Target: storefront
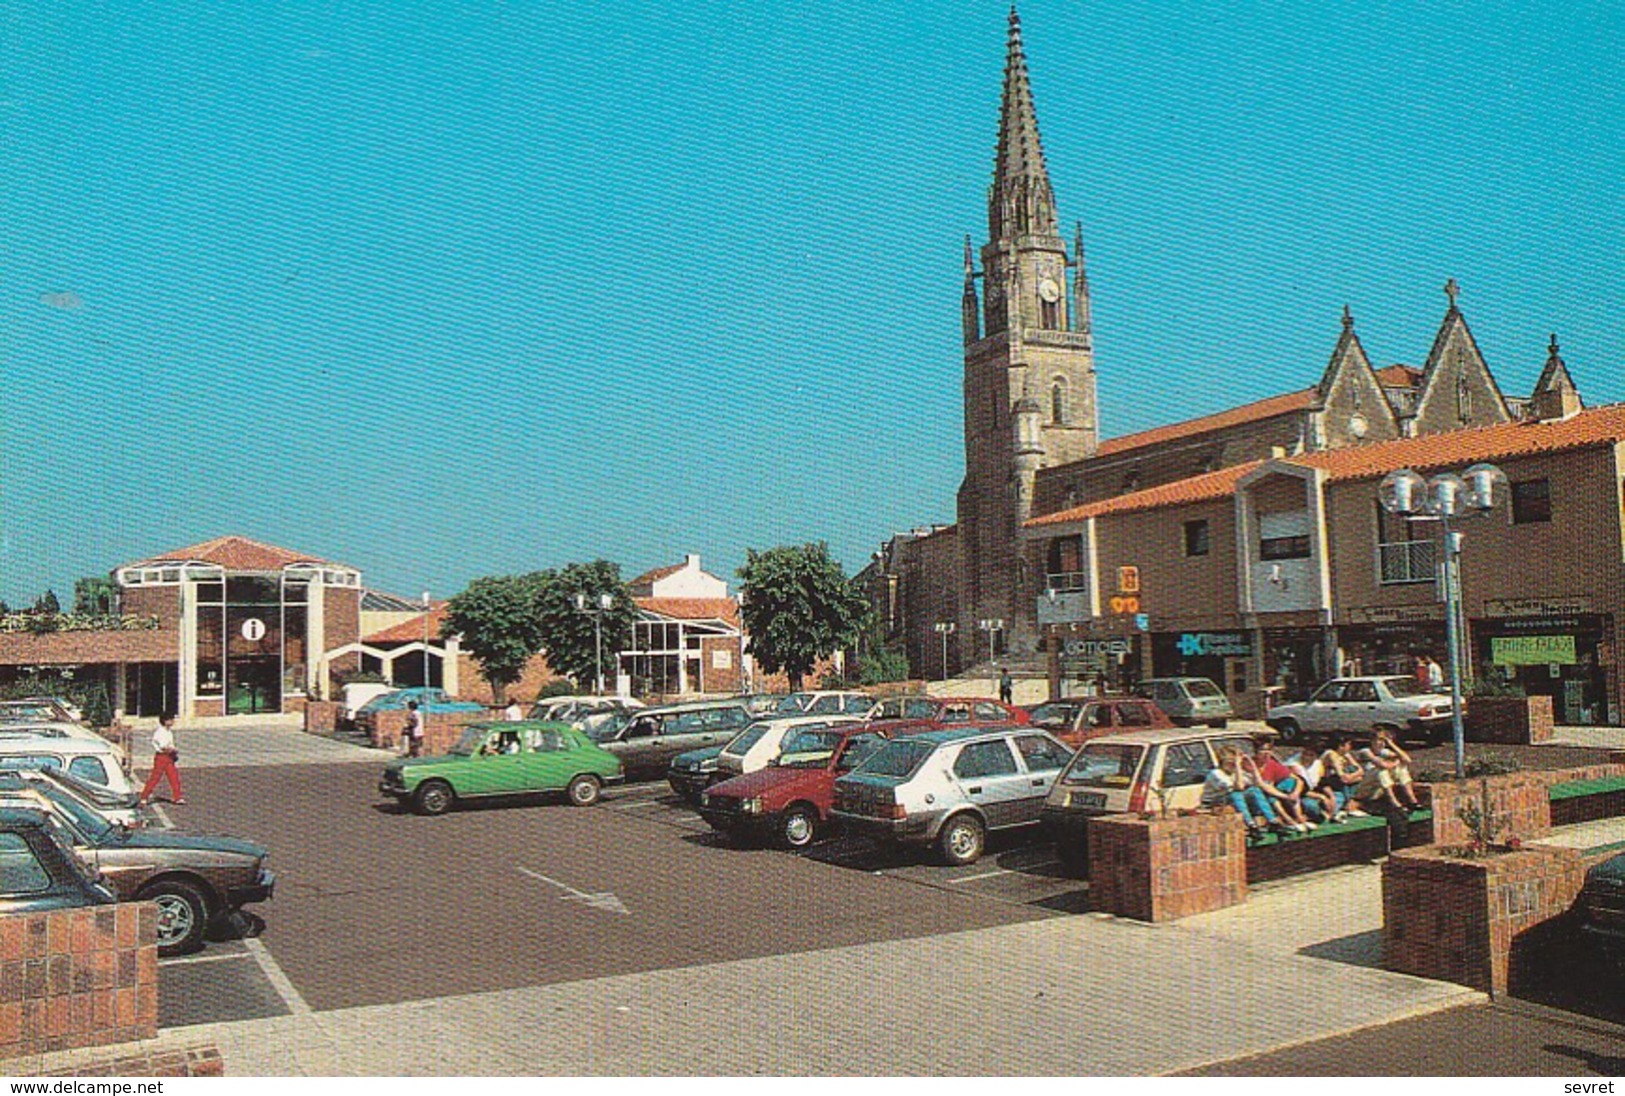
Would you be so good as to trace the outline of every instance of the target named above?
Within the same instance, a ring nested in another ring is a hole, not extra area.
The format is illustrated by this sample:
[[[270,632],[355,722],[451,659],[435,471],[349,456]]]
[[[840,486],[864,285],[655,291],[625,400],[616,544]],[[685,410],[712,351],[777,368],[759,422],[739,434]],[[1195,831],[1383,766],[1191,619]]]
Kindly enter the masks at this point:
[[[1334,665],[1335,645],[1327,628],[1317,626],[1297,627],[1267,627],[1261,630],[1262,648],[1262,674],[1265,687],[1273,691],[1274,700],[1294,701],[1304,699],[1322,682],[1336,675],[1340,667]]]
[[[1255,655],[1254,635],[1249,629],[1248,630],[1156,632],[1151,637],[1154,673],[1156,677],[1187,676],[1208,678],[1233,697],[1249,689],[1248,663]]]
[[[1448,639],[1443,607],[1439,605],[1381,607],[1349,610],[1347,623],[1338,626],[1337,637],[1341,652],[1340,674],[1347,676],[1390,674],[1410,676],[1414,673],[1415,658],[1418,653],[1431,657],[1444,666],[1448,663]]]
[[[1085,630],[1085,625],[1050,626],[1046,641],[1050,657],[1050,695],[1059,697],[1128,692],[1135,681],[1149,676],[1149,646],[1139,633],[1098,634]]]
[[[1474,661],[1481,674],[1494,674],[1521,687],[1527,694],[1551,696],[1556,723],[1577,725],[1618,723],[1620,713],[1613,711],[1613,675],[1617,673],[1614,645],[1614,622],[1611,614],[1580,613],[1564,615],[1535,615],[1471,621]]]

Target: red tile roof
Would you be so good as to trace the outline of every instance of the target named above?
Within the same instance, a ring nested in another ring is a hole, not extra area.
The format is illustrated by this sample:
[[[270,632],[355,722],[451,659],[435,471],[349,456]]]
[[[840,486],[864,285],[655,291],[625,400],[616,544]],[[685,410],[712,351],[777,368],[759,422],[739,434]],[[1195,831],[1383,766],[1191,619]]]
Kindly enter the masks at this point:
[[[738,627],[740,621],[738,600],[734,598],[698,598],[634,597],[634,602],[638,608],[651,613],[678,620],[723,620]]]
[[[1625,442],[1625,403],[1588,409],[1562,421],[1520,421],[1280,458],[1279,463],[1323,469],[1331,481],[1375,478],[1407,466],[1421,471],[1440,467],[1460,468],[1475,463]],[[1028,528],[1065,524],[1100,515],[1158,508],[1232,496],[1239,479],[1266,462],[1255,461],[1040,516],[1025,523]]]
[[[1394,364],[1375,371],[1379,382],[1385,387],[1418,387],[1425,375],[1422,369],[1400,364]]]
[[[647,585],[674,574],[682,570],[687,566],[686,562],[653,569],[632,580],[629,584],[633,586]]]
[[[296,562],[332,566],[343,566],[323,559],[238,536],[224,536],[132,563],[125,566],[139,566],[164,562],[178,562],[197,561],[216,565],[232,571],[276,571]]]
[[[1315,399],[1317,390],[1310,388],[1249,403],[1217,413],[1106,440],[1098,448],[1098,456],[1115,455],[1143,447],[1307,410]]]
[[[1563,420],[1513,422],[1400,439],[1369,445],[1300,455],[1290,458],[1292,463],[1324,469],[1331,481],[1376,477],[1407,466],[1419,470],[1447,467],[1459,469],[1473,463],[1611,444],[1625,439],[1625,404],[1611,404],[1585,410]]]
[[[418,613],[415,617],[363,637],[363,643],[391,643],[421,641],[424,636],[425,625],[422,613]],[[447,602],[431,602],[431,610],[429,616],[429,633],[432,638],[438,638],[447,612]]]
[[[1101,515],[1157,508],[1226,497],[1234,494],[1236,483],[1241,477],[1261,465],[1264,461],[1252,461],[1177,481],[1085,504],[1032,519],[1025,523],[1027,527],[1039,527],[1073,522]]]

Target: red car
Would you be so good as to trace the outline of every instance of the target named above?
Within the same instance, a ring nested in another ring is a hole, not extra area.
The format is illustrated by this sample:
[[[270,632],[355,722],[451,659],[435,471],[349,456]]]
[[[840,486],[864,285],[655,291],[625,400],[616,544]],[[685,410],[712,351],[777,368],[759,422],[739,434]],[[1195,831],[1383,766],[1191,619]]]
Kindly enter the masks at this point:
[[[801,849],[814,843],[826,827],[833,800],[834,783],[894,736],[940,729],[932,722],[896,720],[802,731],[786,741],[776,762],[772,766],[712,785],[702,796],[698,811],[711,826],[739,844],[767,838],[788,849]]]
[[[1050,701],[1036,706],[1031,713],[1032,724],[1048,731],[1075,750],[1092,738],[1123,731],[1171,728],[1176,725],[1153,701],[1140,697],[1078,697]]]
[[[870,719],[877,720],[901,720],[930,722],[937,730],[974,723],[987,726],[1022,725],[1029,723],[1029,716],[1023,709],[987,698],[967,697],[937,697],[921,695],[891,697],[880,702]]]

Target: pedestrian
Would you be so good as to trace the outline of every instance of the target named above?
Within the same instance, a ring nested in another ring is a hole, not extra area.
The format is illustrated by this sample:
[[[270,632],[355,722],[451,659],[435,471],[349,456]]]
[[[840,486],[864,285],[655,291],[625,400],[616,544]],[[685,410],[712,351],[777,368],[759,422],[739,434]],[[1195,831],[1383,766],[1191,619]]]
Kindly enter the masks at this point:
[[[1013,689],[1013,679],[1007,667],[1001,670],[998,687],[1000,700],[1006,704],[1012,703]]]
[[[161,778],[167,780],[171,793],[170,802],[177,805],[185,804],[177,764],[179,754],[175,742],[173,726],[176,716],[171,711],[160,715],[159,725],[152,738],[154,757],[151,772],[138,798],[138,805],[144,805],[149,801]]]
[[[416,757],[423,755],[424,725],[423,717],[416,700],[409,700],[407,706],[407,721],[403,733],[407,756]]]
[[[509,701],[504,711],[504,719],[511,722],[520,721],[524,718],[522,709],[520,703],[516,697],[510,697]]]
[[[1418,689],[1426,691],[1429,686],[1429,678],[1428,659],[1419,652],[1415,652],[1414,657],[1413,671]]]
[[[1430,655],[1426,660],[1427,685],[1430,692],[1440,692],[1444,685],[1444,676],[1441,666]]]

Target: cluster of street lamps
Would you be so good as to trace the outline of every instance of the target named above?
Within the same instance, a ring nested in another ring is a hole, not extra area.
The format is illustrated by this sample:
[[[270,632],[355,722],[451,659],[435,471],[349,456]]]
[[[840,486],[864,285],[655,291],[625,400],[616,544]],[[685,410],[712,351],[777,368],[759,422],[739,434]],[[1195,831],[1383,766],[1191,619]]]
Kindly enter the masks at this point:
[[[1492,464],[1478,463],[1459,474],[1444,471],[1427,478],[1407,467],[1390,473],[1381,482],[1377,496],[1386,511],[1414,520],[1438,520],[1441,530],[1440,580],[1444,593],[1452,707],[1452,726],[1456,779],[1465,778],[1464,737],[1461,682],[1464,677],[1460,630],[1460,586],[1459,571],[1462,534],[1451,527],[1452,520],[1486,513],[1494,508],[1508,481],[1505,473]]]
[[[602,666],[602,617],[614,607],[614,596],[609,593],[601,593],[595,596],[590,596],[582,592],[577,592],[573,598],[574,606],[577,611],[593,616],[595,628],[595,696],[605,696]]]

